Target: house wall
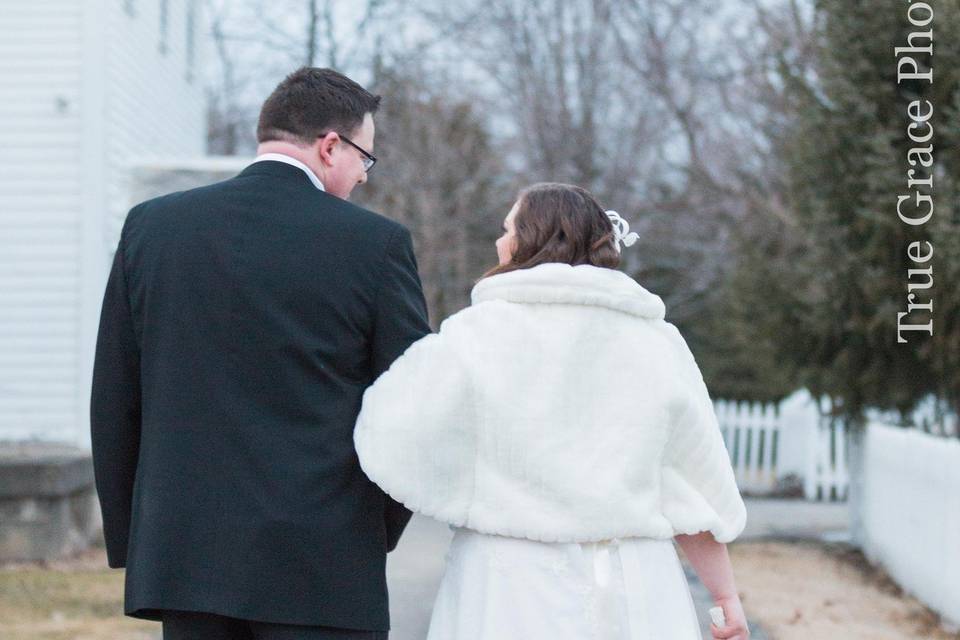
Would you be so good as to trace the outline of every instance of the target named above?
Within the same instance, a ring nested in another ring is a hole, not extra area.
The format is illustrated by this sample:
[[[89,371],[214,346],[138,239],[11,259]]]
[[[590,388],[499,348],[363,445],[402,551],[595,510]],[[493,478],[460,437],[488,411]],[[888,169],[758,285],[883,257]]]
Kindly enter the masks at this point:
[[[83,284],[78,386],[80,390],[77,441],[82,446],[89,446],[88,400],[101,301],[110,263],[126,213],[134,203],[131,197],[131,169],[137,163],[160,157],[202,157],[205,150],[205,105],[203,89],[198,77],[199,45],[205,32],[200,23],[199,2],[195,0],[101,0],[103,33],[100,52],[90,54],[102,56],[101,75],[102,89],[90,91],[91,100],[102,100],[99,110],[104,131],[94,137],[101,144],[91,152],[97,156],[102,175],[99,181],[92,181],[100,191],[89,198],[91,207],[84,219],[97,227],[88,234],[84,253],[89,262]],[[189,38],[194,40],[194,54],[190,53]],[[166,9],[165,28],[163,14],[164,5]],[[192,36],[189,29],[192,14]]]
[[[148,158],[203,156],[205,144],[205,106],[197,71],[203,34],[199,3],[192,0],[46,0],[5,6],[0,26],[0,283],[0,440],[39,440],[89,445],[89,393],[100,305],[109,267],[126,211],[133,204],[129,195],[131,165]],[[188,33],[192,13],[194,35]]]
[[[47,0],[43,2],[6,3],[0,23],[0,439],[54,438],[69,439],[75,434],[77,422],[78,340],[81,281],[81,166],[83,14],[81,3],[71,0]]]

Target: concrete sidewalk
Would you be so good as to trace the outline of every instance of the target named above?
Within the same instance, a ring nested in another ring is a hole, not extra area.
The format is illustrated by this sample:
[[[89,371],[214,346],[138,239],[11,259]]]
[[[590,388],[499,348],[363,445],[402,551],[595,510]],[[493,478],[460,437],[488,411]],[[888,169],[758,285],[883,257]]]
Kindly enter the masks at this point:
[[[850,542],[848,506],[846,502],[815,502],[798,499],[768,498],[744,498],[747,509],[747,521],[745,529],[737,541],[772,539],[773,540],[819,540],[829,542]]]
[[[431,519],[417,516],[412,520],[397,549],[388,556],[388,578],[390,591],[392,625],[391,640],[423,640],[426,636],[432,605],[443,570],[444,559],[452,534],[447,526]],[[799,539],[844,540],[847,536],[847,508],[845,503],[816,503],[793,499],[745,498],[748,513],[746,529],[733,544],[742,541],[768,539],[792,540]],[[708,610],[713,604],[709,593],[678,551],[683,563],[700,621],[704,640],[710,639]],[[751,621],[751,640],[768,640],[762,629]]]
[[[433,603],[443,571],[444,559],[452,534],[447,526],[428,518],[415,515],[396,550],[388,556],[388,578],[392,629],[390,635],[390,640],[425,640]],[[684,567],[701,625],[701,632],[704,640],[711,640],[710,623],[708,611],[713,605],[710,595],[691,569],[684,562]],[[768,640],[762,629],[750,621],[751,640]]]
[[[453,534],[446,525],[422,516],[414,516],[397,549],[388,556],[387,566],[392,624],[390,640],[422,640],[426,637],[432,606],[444,567],[445,555]],[[783,540],[810,539],[837,541],[847,539],[847,508],[845,503],[815,503],[791,499],[745,498],[748,515],[746,529],[733,544],[743,541],[768,539]],[[709,593],[678,550],[700,620],[703,640],[711,640],[708,610],[713,604]],[[763,629],[750,620],[751,640],[769,640]]]
[[[426,636],[433,604],[444,568],[446,553],[453,534],[447,525],[423,516],[415,515],[406,529],[396,549],[388,555],[387,568],[391,623],[390,640],[423,640]]]

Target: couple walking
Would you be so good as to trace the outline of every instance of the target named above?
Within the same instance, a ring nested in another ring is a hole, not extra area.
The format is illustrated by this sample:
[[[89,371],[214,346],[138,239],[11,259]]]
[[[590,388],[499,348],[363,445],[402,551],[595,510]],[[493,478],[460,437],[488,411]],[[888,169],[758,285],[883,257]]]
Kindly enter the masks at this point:
[[[725,545],[743,531],[746,515],[703,378],[682,336],[664,317],[663,301],[618,270],[621,247],[636,239],[616,213],[604,211],[591,194],[575,186],[545,183],[523,190],[507,215],[496,247],[499,263],[474,286],[471,304],[431,333],[409,233],[402,225],[347,202],[374,163],[374,118],[380,99],[334,70],[303,68],[287,77],[266,100],[259,117],[257,159],[233,179],[140,203],[127,215],[103,300],[91,399],[93,457],[110,567],[126,567],[125,614],[161,621],[166,639],[386,639],[389,625],[385,564],[414,510],[450,524],[455,532],[430,625],[429,640],[693,640],[700,638],[696,614],[673,541],[678,543],[726,615],[726,625],[710,628],[714,638],[745,640],[748,634]]]

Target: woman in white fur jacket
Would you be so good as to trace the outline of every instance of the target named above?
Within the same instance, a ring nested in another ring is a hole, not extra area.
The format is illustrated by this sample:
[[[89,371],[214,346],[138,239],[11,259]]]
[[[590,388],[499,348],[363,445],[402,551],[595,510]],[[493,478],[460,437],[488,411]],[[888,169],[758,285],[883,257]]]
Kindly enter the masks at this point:
[[[629,245],[637,238],[614,212],[605,212],[587,191],[567,184],[538,184],[523,191],[507,216],[497,247],[500,263],[474,286],[471,306],[445,320],[438,331],[416,342],[365,392],[354,438],[362,468],[373,481],[406,507],[453,525],[455,532],[430,624],[429,640],[700,640],[692,598],[672,540],[676,540],[725,615],[725,626],[711,625],[713,638],[745,640],[749,635],[725,544],[736,538],[745,526],[746,512],[704,380],[679,330],[664,320],[664,302],[618,270],[621,241]]]

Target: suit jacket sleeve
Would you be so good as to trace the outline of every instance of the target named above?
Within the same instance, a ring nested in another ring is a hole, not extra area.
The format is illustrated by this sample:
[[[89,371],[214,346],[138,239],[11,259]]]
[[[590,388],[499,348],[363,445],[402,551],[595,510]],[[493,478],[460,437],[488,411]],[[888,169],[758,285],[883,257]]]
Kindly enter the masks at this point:
[[[418,272],[410,234],[405,228],[399,226],[388,243],[375,299],[375,315],[372,346],[373,377],[378,377],[412,344],[430,332],[426,305]],[[395,548],[404,529],[412,516],[412,512],[389,496],[385,495],[385,522],[387,538],[387,550],[391,552]]]
[[[96,347],[91,394],[91,437],[96,486],[103,516],[103,525],[109,566],[113,568],[125,567],[130,526],[133,489],[139,452],[141,416],[140,355],[127,289],[124,235],[121,239],[114,258],[103,301]]]

